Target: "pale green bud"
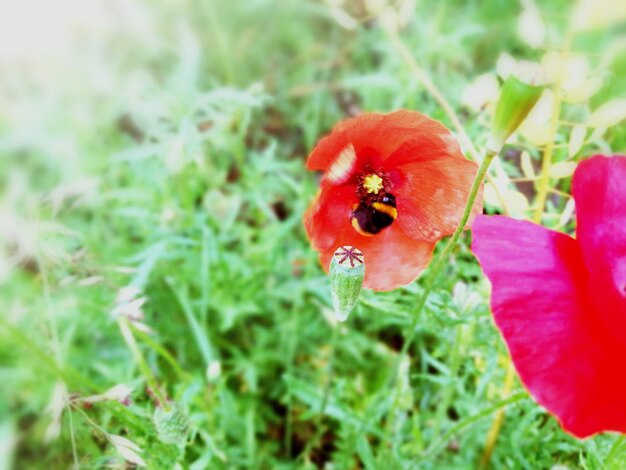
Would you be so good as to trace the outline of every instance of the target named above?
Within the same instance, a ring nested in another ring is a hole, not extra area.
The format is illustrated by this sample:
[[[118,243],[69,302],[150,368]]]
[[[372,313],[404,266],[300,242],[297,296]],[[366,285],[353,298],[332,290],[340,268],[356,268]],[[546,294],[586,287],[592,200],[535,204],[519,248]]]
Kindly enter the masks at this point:
[[[491,135],[488,142],[488,149],[494,152],[498,152],[510,136],[522,123],[539,99],[545,87],[527,84],[512,75],[506,79],[502,87],[499,99],[497,103],[493,122]]]

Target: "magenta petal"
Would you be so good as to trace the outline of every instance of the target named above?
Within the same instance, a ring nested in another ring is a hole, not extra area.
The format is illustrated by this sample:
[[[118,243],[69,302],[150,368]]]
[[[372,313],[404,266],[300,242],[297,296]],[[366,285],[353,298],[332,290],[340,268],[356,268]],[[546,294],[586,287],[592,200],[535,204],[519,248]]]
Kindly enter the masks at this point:
[[[595,294],[590,297],[605,326],[616,333],[617,340],[621,339],[626,347],[626,269],[626,157],[620,156],[608,157],[596,156],[581,163],[574,174],[573,191],[577,209],[577,236],[590,277],[589,291]]]
[[[549,411],[558,417],[565,430],[579,437],[584,437],[605,430],[626,431],[626,408],[623,397],[625,382],[623,360],[626,350],[607,338],[585,301],[586,271],[577,241],[568,236],[533,224],[504,217],[478,216],[473,225],[473,249],[493,287],[491,305],[495,321],[503,336],[522,381],[537,401]]]
[[[617,264],[616,258],[626,258],[626,156],[607,157],[601,156],[596,156],[580,163],[575,173],[573,183],[573,194],[576,202],[577,218],[577,238],[580,242],[584,257],[591,269],[599,263],[611,268]]]

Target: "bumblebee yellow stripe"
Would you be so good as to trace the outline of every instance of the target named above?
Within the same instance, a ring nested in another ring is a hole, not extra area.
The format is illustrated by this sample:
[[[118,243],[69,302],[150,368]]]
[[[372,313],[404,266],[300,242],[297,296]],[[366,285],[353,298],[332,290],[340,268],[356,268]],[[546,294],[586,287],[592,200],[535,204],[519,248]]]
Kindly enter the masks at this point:
[[[393,219],[395,220],[397,217],[397,209],[394,207],[384,203],[378,202],[373,202],[372,207],[377,211],[382,212],[388,215]]]

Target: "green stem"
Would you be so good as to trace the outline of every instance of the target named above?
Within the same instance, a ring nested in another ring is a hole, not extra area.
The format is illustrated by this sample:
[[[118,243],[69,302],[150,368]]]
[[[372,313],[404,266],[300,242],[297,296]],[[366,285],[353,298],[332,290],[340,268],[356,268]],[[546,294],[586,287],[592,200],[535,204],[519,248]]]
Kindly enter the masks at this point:
[[[308,456],[312,449],[316,446],[323,434],[322,421],[330,396],[330,394],[334,377],[334,367],[338,334],[339,325],[335,324],[333,327],[330,356],[327,373],[328,377],[324,390],[320,407],[315,423],[316,433],[313,439],[310,440],[300,457],[304,457]]]
[[[455,231],[448,241],[444,248],[431,264],[430,273],[426,280],[422,294],[415,308],[413,315],[413,320],[409,330],[409,334],[405,340],[402,348],[396,359],[389,382],[389,388],[396,391],[398,373],[401,362],[407,353],[416,337],[417,327],[419,322],[428,297],[432,290],[441,271],[447,260],[448,255],[455,246],[459,239],[469,219],[474,204],[486,174],[490,165],[498,151],[489,151],[485,156],[480,166],[472,184],[468,198],[460,221]],[[395,392],[393,402],[391,408],[386,414],[386,422],[390,421],[389,417],[394,415],[398,405],[398,394]],[[384,437],[388,438],[388,427]]]
[[[534,222],[540,224],[542,219],[543,211],[549,190],[550,175],[549,175],[554,153],[556,135],[559,125],[559,120],[563,98],[562,85],[563,77],[561,73],[559,77],[553,86],[554,100],[555,100],[550,122],[550,133],[551,137],[545,147],[542,160],[542,165],[540,179],[538,183],[537,194],[537,198],[533,218]],[[573,38],[573,34],[570,29],[566,35],[563,51],[561,53],[561,57],[564,61],[569,54]]]
[[[72,409],[81,414],[87,423],[87,424],[100,433],[109,440],[109,433],[102,427],[92,420],[86,412],[74,403],[70,404]]]
[[[505,418],[504,409],[499,409],[494,418],[491,426],[487,434],[485,446],[480,462],[479,468],[484,469],[488,468],[497,440]],[[515,371],[511,358],[508,356],[507,361],[505,378],[502,393],[502,397],[505,398],[509,396],[514,385]]]
[[[24,351],[30,354],[40,360],[47,370],[53,372],[57,378],[73,388],[81,388],[83,392],[94,392],[99,389],[98,385],[92,382],[76,370],[71,367],[66,365],[62,367],[55,361],[54,357],[47,352],[41,349],[36,342],[32,340],[18,328],[0,316],[0,325],[7,333],[6,337],[8,341],[12,341],[16,344],[23,347]]]
[[[435,429],[434,435],[438,434],[446,414],[454,396],[455,390],[453,383],[448,383],[443,386],[442,397],[436,410]],[[450,356],[450,363],[448,376],[451,382],[455,380],[459,369],[461,356],[461,346],[463,341],[462,334],[462,328],[460,324],[456,329],[456,332]]]
[[[146,381],[146,382],[154,394],[158,401],[159,406],[163,407],[165,410],[169,410],[169,406],[165,396],[163,394],[160,389],[155,376],[146,361],[139,347],[131,330],[128,319],[123,316],[119,316],[117,322],[121,333],[129,349],[130,349],[134,359]]]
[[[299,329],[299,315],[292,315],[290,322],[286,359],[286,365],[285,367],[287,375],[291,378],[295,364],[295,360],[299,339],[298,335]],[[292,450],[293,428],[293,402],[294,402],[292,394],[288,391],[287,400],[287,410],[284,440],[284,445],[287,458],[291,458]]]
[[[50,288],[45,261],[38,251],[36,257],[38,266],[40,267],[40,271],[43,290],[43,296],[45,303],[45,311],[49,325],[52,342],[52,347],[56,363],[62,365],[62,357],[56,315],[52,310],[51,305],[51,299]]]
[[[406,354],[415,338],[417,326],[427,299],[447,259],[448,255],[456,245],[468,221],[475,201],[489,167],[498,152],[490,151],[483,160],[473,181],[463,214],[457,228],[443,249],[431,264],[430,274],[426,280],[422,294],[415,308],[413,315],[413,321],[410,328],[410,334],[404,343],[399,355],[398,364],[403,356]]]
[[[626,435],[622,434],[617,437],[612,446],[604,461],[605,468],[610,469],[616,468],[618,467],[613,465],[615,460],[618,456],[623,455],[626,442]],[[615,462],[617,465],[620,462]]]
[[[73,465],[72,470],[79,470],[80,467],[79,462],[76,443],[76,439],[73,421],[72,413],[72,409],[69,405],[67,408],[68,413],[70,435],[70,439],[73,459]]]
[[[192,375],[184,370],[177,361],[166,349],[153,339],[149,335],[138,329],[131,323],[130,325],[133,333],[142,342],[152,349],[169,364],[181,380],[191,381]]]
[[[466,427],[488,416],[497,411],[501,410],[507,406],[525,399],[529,397],[526,392],[519,392],[481,411],[476,414],[464,419],[445,433],[421,455],[422,458],[429,456],[439,448],[444,445],[456,434]]]
[[[333,332],[331,342],[331,348],[329,364],[328,369],[328,378],[327,383],[325,387],[323,398],[318,415],[317,420],[318,427],[321,422],[330,396],[330,391],[332,387],[332,383],[334,375],[334,367],[336,346],[339,326],[336,323],[333,328]]]
[[[216,358],[210,341],[205,331],[196,317],[192,307],[189,301],[188,295],[186,291],[177,288],[172,278],[168,277],[165,280],[168,285],[174,294],[181,308],[194,337],[195,341],[204,361],[205,368],[209,366],[212,361]]]

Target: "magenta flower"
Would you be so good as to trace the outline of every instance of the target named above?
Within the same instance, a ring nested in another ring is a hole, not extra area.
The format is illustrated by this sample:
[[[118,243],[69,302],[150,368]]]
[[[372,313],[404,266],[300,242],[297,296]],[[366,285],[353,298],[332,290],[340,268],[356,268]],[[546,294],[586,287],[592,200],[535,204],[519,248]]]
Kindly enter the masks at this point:
[[[601,431],[626,431],[626,156],[596,156],[581,163],[574,174],[573,193],[577,209],[576,238],[531,223],[500,216],[478,216],[473,227],[473,250],[493,287],[491,305],[495,321],[503,336],[521,380],[535,399],[559,419],[564,429],[578,437],[585,437]]]

